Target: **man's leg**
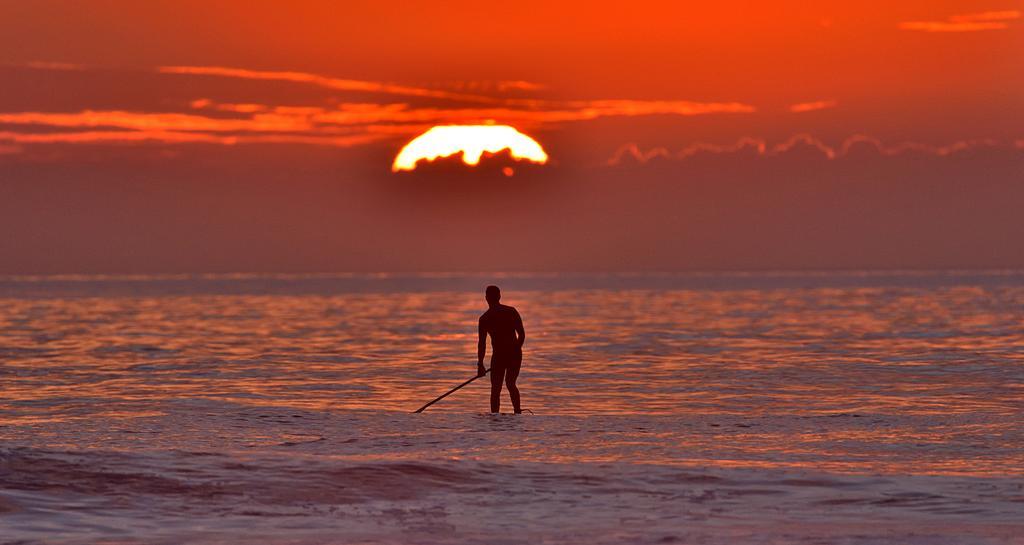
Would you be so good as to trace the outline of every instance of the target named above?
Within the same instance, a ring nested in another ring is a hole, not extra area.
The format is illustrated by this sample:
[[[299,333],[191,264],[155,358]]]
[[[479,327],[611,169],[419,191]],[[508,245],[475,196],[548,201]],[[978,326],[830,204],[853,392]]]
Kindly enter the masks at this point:
[[[500,396],[504,377],[506,373],[505,366],[495,359],[497,358],[492,358],[491,363],[491,369],[490,376],[491,384],[490,405],[491,413],[498,413],[500,410]]]
[[[505,372],[505,383],[509,391],[515,414],[521,414],[522,411],[521,406],[520,394],[518,389],[516,383],[521,367],[522,355],[518,354],[510,359],[508,368]]]

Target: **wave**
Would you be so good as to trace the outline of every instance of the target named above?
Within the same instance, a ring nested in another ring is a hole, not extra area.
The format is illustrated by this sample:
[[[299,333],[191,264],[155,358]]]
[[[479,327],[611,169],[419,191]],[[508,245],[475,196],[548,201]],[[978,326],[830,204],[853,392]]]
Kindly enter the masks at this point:
[[[864,539],[847,543],[1008,543],[1021,534],[1024,499],[1020,479],[838,475],[807,472],[599,463],[513,463],[462,460],[366,462],[297,454],[291,449],[232,455],[207,451],[114,452],[110,451],[63,451],[18,448],[0,450],[0,519],[6,523],[3,539],[68,543],[312,543],[340,542],[393,543],[514,543],[546,541],[572,544],[686,542],[709,543],[824,543],[852,533]]]
[[[437,494],[531,494],[544,492],[612,497],[631,493],[663,495],[705,504],[711,498],[742,498],[752,496],[781,496],[811,501],[823,505],[872,505],[927,510],[967,506],[984,509],[985,503],[971,502],[975,492],[984,488],[992,506],[1024,505],[1019,483],[1011,479],[964,477],[834,475],[772,469],[716,469],[612,463],[500,463],[472,460],[359,462],[322,456],[282,455],[235,456],[212,452],[177,451],[138,453],[95,451],[52,451],[24,448],[0,450],[0,489],[45,492],[51,495],[82,494],[108,498],[178,496],[196,500],[220,501],[229,496],[244,497],[257,503],[288,504],[308,502],[330,504],[410,500]]]

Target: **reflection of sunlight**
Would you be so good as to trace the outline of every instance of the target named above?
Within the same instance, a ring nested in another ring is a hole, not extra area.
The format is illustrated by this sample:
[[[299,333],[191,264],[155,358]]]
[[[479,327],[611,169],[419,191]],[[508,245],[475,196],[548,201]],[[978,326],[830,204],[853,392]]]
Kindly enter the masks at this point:
[[[447,157],[462,152],[464,163],[468,165],[478,164],[484,152],[495,153],[508,149],[514,159],[523,159],[542,164],[547,162],[548,156],[537,141],[508,125],[446,125],[433,127],[407,144],[396,157],[392,166],[392,171],[415,170],[418,160],[432,160],[442,157]]]
[[[965,286],[938,289],[873,287],[832,288],[619,290],[508,290],[505,299],[523,314],[528,335],[520,387],[533,434],[494,433],[494,444],[512,459],[571,463],[635,461],[716,465],[720,467],[807,468],[845,473],[1002,474],[1022,471],[1019,444],[1020,369],[1024,343],[1019,317],[1024,287],[991,289]],[[322,426],[362,426],[354,432],[396,438],[419,433],[420,445],[383,450],[356,443],[343,454],[374,459],[434,455],[477,456],[479,443],[432,443],[460,426],[492,432],[491,420],[474,421],[487,407],[488,380],[478,380],[413,419],[412,411],[474,374],[478,316],[486,307],[481,294],[431,290],[417,292],[229,294],[4,298],[0,310],[3,410],[0,443],[42,427],[53,430],[48,440],[87,445],[93,431],[108,446],[111,426],[159,425],[168,430],[163,445],[206,441],[204,428],[177,425],[199,412],[213,414],[201,426],[225,425],[236,444],[293,442],[317,436]],[[67,276],[86,295],[113,289],[110,282]],[[134,277],[133,285],[164,286],[158,278]],[[46,280],[36,279],[19,289],[42,290]],[[260,418],[279,409],[287,417]]]

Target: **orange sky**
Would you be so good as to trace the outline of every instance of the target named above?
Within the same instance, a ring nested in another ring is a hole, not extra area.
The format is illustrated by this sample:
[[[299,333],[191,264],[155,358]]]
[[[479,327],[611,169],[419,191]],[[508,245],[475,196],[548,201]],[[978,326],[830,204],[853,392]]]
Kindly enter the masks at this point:
[[[872,179],[904,176],[893,161],[907,154],[939,174],[951,172],[949,161],[970,160],[974,173],[1009,172],[1000,191],[1015,191],[1024,143],[1024,1],[782,2],[523,2],[499,5],[476,2],[293,2],[117,1],[37,2],[0,1],[0,168],[9,172],[0,183],[42,187],[40,180],[64,184],[58,192],[77,195],[84,189],[57,172],[72,172],[105,188],[172,170],[216,184],[226,173],[253,170],[268,180],[283,174],[262,163],[270,156],[287,157],[286,164],[311,164],[301,182],[314,194],[331,181],[350,187],[388,186],[390,160],[403,143],[435,124],[494,121],[515,126],[536,137],[550,153],[554,178],[609,176],[626,161],[645,165],[659,157],[673,163],[673,173],[651,168],[629,173],[630,179],[691,179],[695,157],[712,154],[747,162],[786,157],[827,183],[854,175],[816,162],[855,158],[858,146],[874,149]],[[302,256],[262,251],[217,263],[185,244],[156,269],[292,269],[467,268],[469,262],[412,256],[407,262],[374,255],[374,245],[359,248],[360,259],[320,259],[315,248],[340,227],[328,216],[281,247],[304,247]],[[901,263],[896,249],[874,251],[869,241],[858,241],[857,259],[810,259],[827,245],[838,257],[849,240],[811,241],[793,259],[767,259],[765,267],[1016,265],[1013,252],[993,249],[981,257],[944,251],[938,234],[932,254]],[[7,247],[25,259],[5,262],[3,272],[133,268],[133,251],[162,252],[167,238],[138,238],[100,263],[42,256],[22,237],[8,234]],[[644,266],[656,269],[758,267],[757,256],[720,255],[671,236],[676,226],[665,216],[652,230],[664,239]],[[582,261],[529,255],[494,268],[618,268],[622,257],[602,261],[596,249]],[[82,224],[57,222],[28,233],[60,246],[79,248]],[[170,210],[140,192],[127,206],[154,207],[170,217],[195,219],[205,213],[193,208]],[[239,225],[214,224],[223,245],[238,249],[241,238],[258,238]],[[98,237],[122,237],[123,226],[79,218]],[[756,184],[765,174],[764,164],[752,164],[729,183]],[[230,198],[205,211],[219,217],[246,216]],[[382,229],[381,247],[406,248],[402,235]],[[327,247],[342,254],[360,245],[334,234]],[[6,200],[15,215],[50,211],[40,194],[37,211]],[[726,213],[740,214],[739,195],[715,202]],[[439,230],[431,245],[450,248],[457,233]],[[355,228],[375,230],[374,220],[392,213],[385,206]],[[531,215],[554,205],[550,195],[529,203]],[[942,218],[923,215],[919,227],[942,224]],[[828,203],[802,201],[797,204],[819,210]],[[190,189],[201,202],[208,186]],[[746,243],[737,231],[734,242],[739,253]],[[639,208],[628,213],[645,218],[651,210]],[[677,258],[692,250],[693,261]]]

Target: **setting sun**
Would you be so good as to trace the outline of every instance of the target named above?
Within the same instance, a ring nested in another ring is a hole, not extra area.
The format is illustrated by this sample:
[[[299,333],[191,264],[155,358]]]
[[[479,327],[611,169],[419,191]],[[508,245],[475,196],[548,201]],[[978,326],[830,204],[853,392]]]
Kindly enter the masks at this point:
[[[484,152],[495,153],[507,149],[513,158],[518,160],[522,159],[541,164],[547,163],[548,155],[537,141],[508,125],[444,125],[431,128],[405,145],[395,158],[392,167],[392,172],[415,170],[418,161],[425,159],[429,161],[462,153],[463,162],[468,165],[478,165]]]

